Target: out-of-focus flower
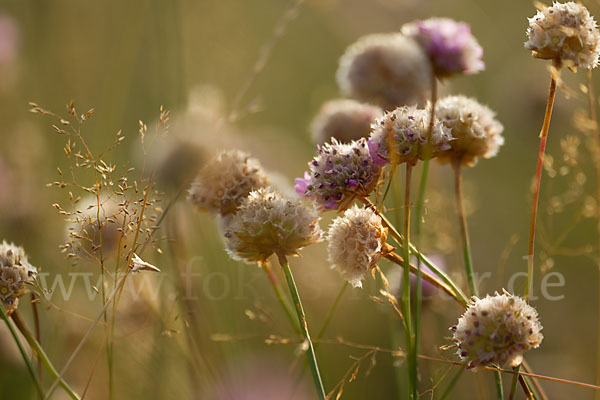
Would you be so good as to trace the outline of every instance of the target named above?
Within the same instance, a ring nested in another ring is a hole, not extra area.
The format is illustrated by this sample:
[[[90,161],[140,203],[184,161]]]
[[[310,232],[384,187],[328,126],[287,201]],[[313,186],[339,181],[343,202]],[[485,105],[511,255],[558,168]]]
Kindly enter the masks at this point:
[[[379,107],[363,103],[349,99],[338,99],[325,102],[311,124],[312,139],[317,144],[324,144],[334,138],[340,142],[345,143],[362,138],[367,138],[371,130],[371,124],[384,113]]]
[[[383,227],[381,218],[371,208],[361,208],[354,206],[344,212],[344,215],[334,219],[327,234],[329,259],[333,269],[337,270],[345,280],[349,281],[354,287],[362,287],[362,280],[371,268],[377,265],[383,253],[387,236],[387,229]]]
[[[442,162],[449,161],[457,161],[464,165],[471,166],[475,165],[479,158],[490,158],[495,156],[505,141],[501,134],[503,130],[502,124],[495,119],[495,113],[489,108],[481,104],[474,99],[463,96],[449,96],[439,100],[436,105],[436,115],[444,126],[450,130],[453,138],[449,143],[451,147],[448,151],[440,153],[437,159]]]
[[[388,34],[373,34],[362,37],[348,48],[340,60],[337,75],[337,81],[343,93],[362,101],[378,105],[387,111],[402,105],[410,105],[423,103],[427,98],[431,84],[431,65],[425,53],[415,41],[397,33]]]
[[[260,189],[250,193],[227,224],[224,235],[228,254],[234,259],[250,263],[260,263],[266,261],[272,254],[285,255],[297,255],[300,249],[314,243],[321,241],[322,232],[318,223],[319,218],[315,209],[308,206],[302,199],[293,200],[266,189]]]
[[[525,43],[525,48],[531,50],[534,57],[553,60],[564,65],[573,70],[578,67],[589,69],[595,68],[598,64],[600,35],[596,22],[583,5],[574,2],[560,3],[556,2],[550,7],[546,7],[538,11],[534,17],[528,19],[529,25],[527,31],[528,39]]]
[[[347,200],[357,197],[366,197],[372,192],[382,167],[373,160],[370,154],[366,139],[362,139],[345,144],[341,144],[333,138],[331,143],[316,147],[319,154],[308,164],[310,169],[303,178],[296,178],[296,192],[305,197],[313,199],[318,205],[320,209],[337,209],[341,206],[350,205]]]
[[[415,21],[404,25],[401,30],[403,34],[417,41],[423,48],[431,60],[436,76],[443,78],[458,74],[473,74],[485,69],[485,65],[481,58],[483,54],[483,50],[471,33],[469,25],[447,18],[432,18],[425,20]]]
[[[386,163],[400,164],[405,162],[413,165],[427,156],[434,157],[451,148],[450,143],[452,139],[451,131],[436,118],[433,124],[431,132],[429,133],[430,122],[431,118],[430,111],[418,108],[414,106],[410,107],[404,106],[386,114],[376,122],[368,142],[371,155],[375,161],[381,164]]]
[[[449,329],[454,332],[453,339],[458,348],[457,353],[462,360],[467,360],[471,368],[486,365],[493,364],[503,367],[507,366],[512,367],[518,366],[522,361],[524,351],[538,347],[544,338],[541,333],[542,327],[539,321],[537,311],[521,298],[505,292],[480,299],[474,298],[460,318],[457,325]]]
[[[26,284],[32,283],[38,270],[30,264],[23,248],[3,241],[0,245],[0,299],[8,312],[15,310],[18,306],[19,298],[26,293]]]

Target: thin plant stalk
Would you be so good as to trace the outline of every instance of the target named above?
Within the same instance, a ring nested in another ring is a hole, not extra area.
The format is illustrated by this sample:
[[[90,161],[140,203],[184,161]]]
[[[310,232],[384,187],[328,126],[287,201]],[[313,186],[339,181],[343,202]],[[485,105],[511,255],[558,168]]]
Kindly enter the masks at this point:
[[[450,382],[443,393],[440,397],[439,400],[444,400],[450,393],[458,381],[462,374],[466,369],[464,368],[460,368],[451,380]]]
[[[524,297],[528,302],[533,285],[534,259],[535,236],[538,208],[541,181],[545,151],[551,118],[557,86],[557,80],[555,75],[555,71],[552,71],[544,119],[540,135],[540,142],[536,170],[535,183],[533,196],[529,230],[528,253],[527,282],[526,284]],[[558,63],[554,62],[555,67],[558,67]]]
[[[32,290],[31,295],[31,302],[34,324],[35,337],[39,344],[41,342],[41,328],[39,314],[38,306],[38,302],[36,294]],[[42,361],[38,359],[37,367],[38,371],[38,375],[40,383],[43,384],[43,367],[41,362]]]
[[[9,319],[9,318],[2,302],[0,300],[0,314],[2,318],[6,324],[20,352],[33,381],[36,389],[39,395],[43,398],[45,395],[40,382],[33,366],[17,333]]]
[[[284,272],[292,298],[294,302],[299,322],[307,347],[306,353],[311,370],[316,391],[320,400],[326,400],[326,394],[320,373],[312,341],[309,332],[305,314],[295,282],[287,260],[284,254],[278,254],[278,260]]]
[[[515,397],[517,384],[519,376],[519,367],[517,367],[513,369],[515,371],[515,375],[514,373],[512,381],[511,385],[511,389],[508,400],[514,400]]]
[[[453,162],[456,203],[463,246],[465,267],[471,295],[478,296],[478,290],[475,281],[470,248],[470,242],[465,211],[462,178],[460,159]]]
[[[494,378],[496,389],[497,398],[501,400],[505,399],[504,398],[504,393],[502,379],[501,373],[497,371],[494,371]]]
[[[325,332],[333,316],[342,297],[345,291],[348,288],[349,284],[346,280],[338,293],[332,305],[327,314],[324,322],[319,331],[317,335],[317,339],[321,339]]]
[[[287,300],[283,294],[281,287],[278,280],[271,267],[268,261],[261,264],[261,269],[264,270],[275,293],[292,326],[296,333],[301,334],[301,330],[299,326],[292,307]]]
[[[21,332],[32,349],[37,355],[46,370],[53,379],[58,379],[59,374],[53,365],[43,349],[26,326],[16,311],[12,313],[11,318],[19,330]],[[61,378],[58,383],[73,400],[80,400],[80,398],[66,382]]]

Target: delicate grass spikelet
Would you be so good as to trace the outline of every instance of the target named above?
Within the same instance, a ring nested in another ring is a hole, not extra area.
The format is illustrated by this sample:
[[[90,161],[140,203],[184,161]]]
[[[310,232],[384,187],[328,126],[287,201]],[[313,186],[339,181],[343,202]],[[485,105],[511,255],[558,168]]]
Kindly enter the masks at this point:
[[[416,42],[398,33],[368,35],[361,38],[349,47],[340,59],[337,75],[337,81],[343,93],[369,103],[377,104],[388,111],[402,105],[410,105],[424,102],[428,93],[431,82],[431,65],[426,55]]]
[[[492,364],[502,367],[514,367],[519,365],[523,358],[522,353],[527,350],[539,347],[543,339],[541,332],[542,327],[538,319],[537,311],[521,298],[505,291],[501,294],[489,295],[482,299],[474,298],[465,312],[460,318],[457,325],[450,328],[454,333],[452,338],[458,347],[457,353],[462,360],[469,361],[469,368]]]
[[[481,58],[483,54],[483,50],[471,33],[469,25],[463,22],[458,22],[448,18],[431,18],[426,20],[415,21],[404,25],[401,30],[404,35],[413,39],[421,45],[431,60],[436,76],[440,78],[448,77],[457,74],[474,74],[485,69],[485,65]]]
[[[535,16],[528,19],[529,25],[527,32],[528,38],[524,45],[526,49],[531,50],[534,57],[538,58],[555,60],[559,65],[563,64],[572,70],[578,67],[589,69],[595,68],[598,64],[600,35],[595,21],[583,5],[573,2],[561,3],[555,2],[552,6],[539,10]]]
[[[3,241],[0,245],[0,300],[2,300],[4,307],[10,312],[16,309],[18,305],[19,298],[26,293],[26,284],[31,283],[37,273],[37,269],[29,263],[23,248]]]
[[[344,215],[334,219],[327,234],[329,259],[333,269],[337,270],[341,275],[355,287],[362,287],[362,280],[369,270],[377,265],[384,250],[388,230],[382,224],[381,218],[370,208],[360,208],[355,205],[344,212]]]
[[[342,209],[351,204],[352,199],[359,197],[367,197],[374,188],[382,167],[374,161],[370,154],[366,139],[357,140],[343,145],[334,139],[322,146],[317,146],[319,154],[308,164],[311,172],[305,172],[304,178],[295,178],[296,192],[302,196],[313,199],[318,205],[319,209]]]
[[[428,134],[431,116],[429,110],[420,109],[414,106],[410,107],[404,106],[387,113],[375,123],[368,144],[371,155],[376,162],[380,164],[390,163],[395,164],[408,163],[415,165],[419,159],[424,159],[427,151],[430,157],[435,157],[449,149],[452,138],[450,129],[443,125],[436,116],[429,139]]]
[[[252,191],[267,186],[269,182],[263,169],[258,160],[239,150],[226,150],[219,153],[202,168],[193,183],[189,191],[189,200],[200,209],[223,215],[234,213],[242,201]]]
[[[312,135],[313,142],[317,144],[322,144],[328,142],[333,138],[343,143],[368,137],[371,130],[371,124],[384,113],[379,107],[363,103],[349,99],[337,99],[326,102],[321,108],[319,112],[312,122],[310,128]]]
[[[437,159],[442,162],[449,161],[459,161],[463,165],[471,166],[475,165],[479,158],[490,158],[495,156],[504,142],[502,135],[503,125],[495,119],[495,113],[489,108],[481,104],[474,99],[463,96],[448,96],[439,100],[436,105],[436,114],[443,125],[451,130],[453,140],[449,142],[451,147],[448,151],[440,153]]]
[[[279,193],[266,189],[260,189],[250,193],[226,226],[224,235],[228,254],[234,259],[250,263],[260,263],[266,261],[272,254],[287,255],[297,255],[300,249],[311,244],[321,241],[322,232],[318,223],[319,218],[315,209],[309,206],[300,199],[294,200],[285,197]]]

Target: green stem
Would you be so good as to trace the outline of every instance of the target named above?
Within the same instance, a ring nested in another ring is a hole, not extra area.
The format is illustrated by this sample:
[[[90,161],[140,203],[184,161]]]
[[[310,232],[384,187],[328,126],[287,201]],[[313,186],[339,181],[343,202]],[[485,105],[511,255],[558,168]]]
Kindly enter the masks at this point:
[[[496,388],[497,398],[500,400],[504,400],[504,395],[501,372],[497,371],[494,371],[494,377]]]
[[[44,367],[53,379],[57,379],[59,375],[43,349],[35,339],[23,322],[17,312],[14,312],[11,317],[13,321],[25,338],[34,352],[35,352],[41,361]],[[61,377],[59,384],[73,400],[80,400],[80,398]],[[5,315],[3,310],[3,317]]]
[[[536,170],[535,184],[532,203],[532,207],[530,219],[530,225],[528,247],[528,257],[527,280],[524,297],[528,301],[532,290],[534,265],[534,258],[535,236],[538,208],[540,190],[544,156],[549,128],[557,86],[557,82],[555,76],[551,74],[551,79],[547,101],[546,109],[543,123],[540,135],[540,142]],[[558,67],[557,63],[555,61],[555,67]]]
[[[261,268],[264,270],[268,277],[272,287],[274,291],[292,326],[296,333],[301,334],[301,331],[296,318],[292,307],[287,300],[283,294],[277,278],[267,261],[261,264]]]
[[[334,302],[329,310],[324,322],[322,326],[317,335],[317,339],[321,339],[327,328],[334,314],[338,304],[349,285],[350,284],[346,281],[338,293],[334,301]]]
[[[45,395],[41,385],[41,384],[30,360],[18,335],[10,321],[7,314],[1,301],[0,302],[0,313],[2,318],[5,322],[20,352],[30,374],[35,386],[38,393],[43,399]]]
[[[295,282],[287,260],[284,254],[278,254],[278,259],[286,277],[289,289],[295,305],[298,318],[303,335],[308,348],[307,348],[306,353],[313,377],[314,382],[317,393],[320,400],[325,400],[326,396],[325,391],[319,370],[313,344],[309,332],[305,314]]]
[[[512,370],[516,373],[514,373],[511,385],[511,389],[508,400],[514,400],[514,397],[516,393],[516,389],[519,377],[519,367],[516,367]]]
[[[457,211],[458,215],[464,251],[464,259],[467,278],[469,284],[471,295],[478,296],[478,290],[475,283],[474,274],[471,255],[470,244],[463,198],[462,176],[461,171],[461,161],[460,159],[453,162],[453,166],[455,178],[455,191]]]

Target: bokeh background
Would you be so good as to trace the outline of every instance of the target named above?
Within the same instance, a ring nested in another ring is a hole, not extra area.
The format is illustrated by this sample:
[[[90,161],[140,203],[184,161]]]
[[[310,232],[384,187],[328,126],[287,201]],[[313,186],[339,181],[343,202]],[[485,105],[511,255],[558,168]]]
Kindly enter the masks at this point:
[[[294,3],[282,0],[118,1],[0,1],[0,237],[25,246],[32,263],[51,275],[73,272],[99,272],[96,264],[65,260],[58,247],[65,239],[65,222],[51,205],[66,201],[66,192],[45,185],[57,179],[56,167],[67,166],[62,149],[64,141],[51,127],[52,120],[30,113],[28,101],[65,115],[65,104],[73,100],[81,113],[93,107],[96,114],[84,125],[83,134],[90,145],[99,151],[110,145],[119,129],[127,136],[124,144],[108,156],[111,162],[139,167],[143,162],[137,133],[139,119],[153,126],[161,105],[171,111],[170,136],[158,152],[147,155],[147,163],[159,162],[174,143],[193,143],[189,172],[220,148],[240,148],[251,152],[289,188],[295,176],[301,176],[314,151],[307,128],[323,101],[340,96],[334,77],[339,57],[347,46],[363,34],[394,31],[411,19],[445,16],[468,22],[484,50],[485,72],[455,79],[443,87],[444,92],[474,96],[497,112],[506,140],[498,156],[464,172],[475,269],[490,276],[482,280],[481,292],[490,293],[508,286],[511,275],[525,270],[531,186],[549,79],[547,63],[532,58],[523,47],[528,18],[536,12],[530,1],[456,0],[304,0],[279,37],[273,30]],[[298,380],[298,344],[265,344],[268,336],[294,337],[260,269],[230,261],[224,252],[217,221],[186,203],[183,195],[174,208],[168,226],[159,236],[171,239],[145,255],[165,273],[150,279],[152,293],[119,304],[115,342],[115,390],[117,398],[304,399],[314,397],[308,374]],[[576,116],[587,114],[587,98],[579,86],[587,82],[586,72],[564,72],[552,121],[542,194],[535,293],[545,338],[541,348],[526,355],[535,373],[593,383],[596,377],[598,328],[598,258],[595,197],[597,187],[588,135],[581,131]],[[389,348],[403,344],[397,339],[400,322],[389,305],[372,301],[380,288],[371,280],[363,288],[346,292],[324,337]],[[102,305],[98,297],[90,301],[80,279],[69,302],[55,296],[41,304],[42,342],[51,358],[62,367]],[[449,272],[461,275],[462,261],[449,166],[434,165],[430,181],[423,243],[427,252],[440,256]],[[319,328],[343,281],[327,267],[325,243],[310,247],[292,263],[313,332]],[[370,357],[364,361],[355,381],[345,384],[343,399],[402,398],[403,360],[380,352],[369,375]],[[98,327],[65,378],[81,393],[92,375],[86,399],[107,398],[106,358],[101,348],[104,329]],[[0,399],[33,399],[35,392],[23,363],[2,326],[0,330]],[[422,353],[454,359],[452,352],[438,349],[448,342],[448,330],[462,311],[452,302],[439,299],[425,306]],[[331,389],[367,350],[323,342],[318,350],[326,388]],[[492,375],[487,371],[462,373],[450,399],[493,399]],[[458,369],[442,362],[421,362],[423,390],[439,384],[435,399]],[[594,392],[570,385],[542,382],[551,398],[590,399]],[[555,302],[540,296],[541,278],[552,271],[563,275],[565,286],[549,288],[550,295],[565,297]],[[195,274],[191,288],[195,296],[182,308],[184,291],[178,282],[179,271],[188,267]],[[257,58],[268,43],[274,44],[263,68],[253,73]],[[158,184],[167,201],[176,194],[172,186],[163,180]],[[25,300],[20,311],[30,323],[31,308]],[[194,328],[194,345],[186,341],[185,329]],[[592,14],[600,15],[600,4],[587,1]],[[381,263],[388,276],[395,276],[395,267]],[[332,216],[325,215],[321,224],[325,229]],[[522,277],[512,288],[522,291]],[[193,367],[197,357],[203,366]]]

